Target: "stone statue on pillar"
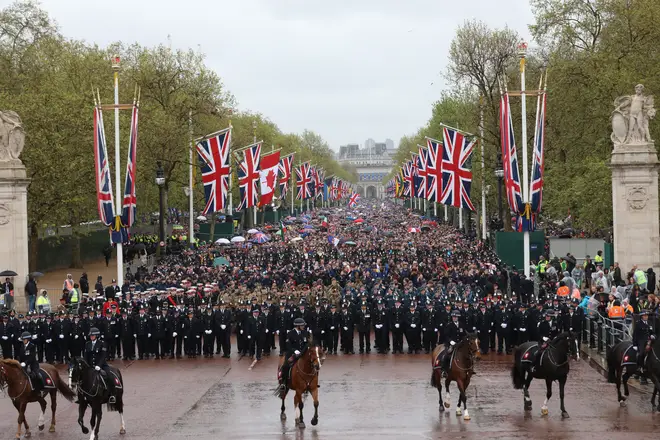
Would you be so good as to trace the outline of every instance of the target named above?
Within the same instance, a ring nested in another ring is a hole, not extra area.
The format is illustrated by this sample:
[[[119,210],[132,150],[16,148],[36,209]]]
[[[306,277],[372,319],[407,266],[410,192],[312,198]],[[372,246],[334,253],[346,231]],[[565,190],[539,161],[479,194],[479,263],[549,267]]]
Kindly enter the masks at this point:
[[[638,84],[633,95],[622,96],[614,100],[614,110],[611,117],[613,149],[610,164],[612,172],[613,222],[615,261],[619,262],[622,271],[628,271],[635,265],[644,270],[649,268],[660,269],[660,230],[658,194],[658,167],[659,163],[655,146],[649,131],[649,121],[654,118],[655,112],[653,96],[644,94],[644,85]]]
[[[27,199],[27,188],[30,181],[27,177],[25,167],[20,158],[22,152],[25,145],[25,134],[21,119],[15,111],[0,110],[0,239],[5,245],[0,253],[0,270],[14,270],[18,275],[14,280],[14,308],[20,311],[27,311],[27,299],[24,292],[24,286],[27,280],[29,270],[28,259]]]

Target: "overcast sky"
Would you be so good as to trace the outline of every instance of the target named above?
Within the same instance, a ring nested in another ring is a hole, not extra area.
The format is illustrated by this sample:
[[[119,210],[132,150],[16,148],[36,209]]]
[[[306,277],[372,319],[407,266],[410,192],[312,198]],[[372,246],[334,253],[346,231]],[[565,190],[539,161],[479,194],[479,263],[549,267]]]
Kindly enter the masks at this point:
[[[380,141],[390,138],[398,145],[400,137],[414,132],[429,119],[432,104],[446,86],[442,76],[446,72],[448,48],[457,27],[466,20],[476,18],[493,27],[509,26],[528,38],[527,25],[533,20],[528,0],[239,0],[115,0],[107,2],[83,0],[42,0],[42,5],[58,23],[64,35],[104,45],[120,40],[126,43],[138,42],[143,45],[167,43],[168,34],[174,48],[199,48],[207,55],[207,64],[217,72],[227,87],[237,98],[239,109],[261,112],[277,124],[283,132],[301,132],[306,128],[318,132],[335,149],[346,143],[363,143],[368,137]]]

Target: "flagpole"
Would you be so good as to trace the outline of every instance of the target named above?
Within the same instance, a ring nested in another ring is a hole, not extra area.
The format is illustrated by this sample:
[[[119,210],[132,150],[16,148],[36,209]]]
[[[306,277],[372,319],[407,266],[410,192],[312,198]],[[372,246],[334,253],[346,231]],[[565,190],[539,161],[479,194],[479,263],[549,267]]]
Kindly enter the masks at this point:
[[[120,166],[120,143],[119,120],[119,81],[120,59],[117,54],[113,59],[112,68],[114,75],[114,88],[115,120],[115,172],[116,194],[116,211],[115,215],[121,215],[122,209],[122,197],[120,175],[121,177]],[[123,286],[123,278],[124,274],[123,267],[123,244],[121,242],[116,243],[117,263],[117,285]]]
[[[448,212],[447,205],[444,205],[444,221],[447,222],[448,220]]]
[[[189,242],[192,246],[194,242],[194,212],[194,194],[193,187],[194,183],[193,174],[193,137],[192,114],[192,109],[190,109],[188,117],[189,131],[189,163],[190,161],[189,170],[189,238]]]
[[[526,114],[525,72],[525,61],[527,46],[526,42],[521,42],[518,46],[518,54],[520,58],[521,102],[521,113],[522,125],[521,132],[522,142],[523,180],[523,202],[525,205],[529,204],[528,160],[527,155],[527,137]],[[530,237],[529,228],[525,228],[523,240],[524,272],[526,277],[530,277]],[[529,208],[526,205],[526,210]]]
[[[486,203],[485,180],[485,163],[484,146],[483,142],[484,138],[484,115],[483,96],[480,96],[480,122],[479,127],[480,133],[481,167],[482,174],[481,177],[481,192],[482,226],[482,240],[486,240],[487,229],[486,222]]]
[[[229,149],[228,153],[229,163],[229,174],[228,178],[229,182],[228,189],[228,210],[227,212],[229,216],[233,216],[233,195],[232,190],[233,186],[232,165],[231,167],[232,161],[231,141],[232,129],[231,117],[232,113],[230,108],[229,131],[228,135],[230,136],[229,141]],[[232,232],[233,230],[233,218],[231,219],[232,225]]]
[[[295,174],[294,162],[295,156],[293,156],[291,160],[290,178],[289,181],[289,190],[291,193],[291,204],[290,215],[294,217],[295,205],[294,193],[295,191],[295,185],[294,172]]]

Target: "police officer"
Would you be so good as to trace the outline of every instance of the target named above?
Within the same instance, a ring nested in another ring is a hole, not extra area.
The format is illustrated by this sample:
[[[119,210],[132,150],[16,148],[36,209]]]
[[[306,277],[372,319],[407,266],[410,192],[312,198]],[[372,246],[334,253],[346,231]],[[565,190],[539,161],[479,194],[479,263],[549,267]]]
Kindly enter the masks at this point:
[[[301,318],[297,318],[293,321],[294,329],[288,332],[287,337],[287,349],[284,361],[281,368],[280,381],[280,389],[284,391],[287,386],[289,370],[293,364],[308,347],[309,332],[305,330],[306,322]]]
[[[342,303],[342,312],[340,317],[341,325],[341,348],[344,354],[354,354],[354,318],[352,314],[349,310],[347,303]]]
[[[32,341],[32,334],[26,331],[21,334],[21,339],[23,342],[20,348],[19,357],[19,361],[21,366],[31,380],[33,389],[33,391],[37,391],[43,387],[38,373],[39,371],[39,364],[36,359],[37,351],[36,345]]]
[[[633,335],[633,348],[637,353],[638,365],[642,374],[644,374],[645,363],[646,359],[646,346],[649,341],[655,340],[656,336],[655,331],[648,319],[649,313],[645,310],[639,313],[640,318],[636,323]]]
[[[538,342],[539,349],[538,349],[532,362],[532,373],[537,368],[537,363],[541,357],[543,352],[547,347],[550,341],[556,337],[559,332],[556,320],[556,312],[552,309],[547,309],[544,314],[544,321],[540,322],[538,326],[539,341]]]
[[[403,335],[405,328],[405,310],[401,306],[401,300],[397,297],[395,300],[395,304],[390,313],[390,320],[392,331],[392,340],[393,348],[392,352],[394,353],[398,352],[402,354],[403,352]]]
[[[336,305],[332,304],[330,308],[330,312],[327,316],[326,344],[329,355],[331,353],[336,355],[337,353],[339,338],[339,330],[341,326],[341,318],[336,309]]]
[[[107,363],[107,344],[97,339],[100,334],[99,328],[94,327],[90,329],[89,338],[85,347],[85,360],[89,366],[94,368],[97,372],[103,370],[106,379],[105,381],[109,395],[108,403],[113,404],[117,401],[116,400],[114,395],[115,391],[114,382],[109,376],[110,371],[110,367]]]
[[[217,345],[216,354],[220,354],[222,348],[223,358],[229,358],[231,347],[230,343],[231,327],[231,313],[227,308],[224,300],[219,300],[219,309],[215,311],[214,316],[216,341]]]
[[[465,329],[461,326],[461,322],[459,320],[461,314],[459,310],[455,310],[451,312],[451,317],[452,321],[446,326],[444,334],[445,334],[445,354],[442,360],[443,377],[446,377],[450,367],[451,355],[453,351],[453,347],[466,335]]]
[[[377,302],[377,307],[373,314],[372,321],[374,326],[375,346],[379,354],[386,354],[389,350],[389,330],[388,313],[384,306],[383,301],[379,299]]]
[[[426,354],[428,354],[435,348],[438,337],[438,315],[434,308],[434,304],[432,300],[429,300],[426,305],[427,307],[422,316],[422,343]]]

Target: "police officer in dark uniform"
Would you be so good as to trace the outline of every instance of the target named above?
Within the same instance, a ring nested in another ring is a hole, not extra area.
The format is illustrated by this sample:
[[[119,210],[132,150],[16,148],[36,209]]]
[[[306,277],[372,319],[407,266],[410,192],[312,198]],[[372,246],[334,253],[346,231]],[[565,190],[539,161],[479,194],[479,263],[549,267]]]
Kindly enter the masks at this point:
[[[347,303],[342,303],[342,310],[340,318],[341,324],[341,350],[346,354],[354,354],[354,319],[353,315],[350,311]]]
[[[400,352],[402,355],[403,351],[403,336],[405,328],[405,311],[401,305],[401,301],[398,297],[395,301],[395,306],[391,309],[389,322],[391,323],[392,335],[393,353]]]
[[[433,300],[429,300],[426,304],[427,308],[422,315],[422,343],[426,354],[428,354],[435,348],[438,338],[438,315],[434,308]]]
[[[539,348],[536,353],[532,363],[532,372],[534,371],[543,351],[547,348],[549,342],[559,334],[559,331],[556,319],[556,312],[552,309],[547,309],[544,314],[544,320],[538,324],[539,341],[538,342]]]
[[[451,312],[451,317],[452,321],[446,326],[444,334],[445,336],[445,353],[442,362],[443,377],[446,377],[450,367],[451,355],[453,351],[453,347],[466,335],[465,329],[461,326],[461,322],[459,320],[461,314],[459,310],[455,310]]]
[[[337,313],[335,304],[332,304],[329,312],[326,319],[327,326],[326,333],[326,346],[329,354],[337,354],[338,345],[339,339],[339,330],[341,326],[341,322],[340,315]]]
[[[88,365],[98,371],[104,370],[105,381],[109,394],[109,398],[108,403],[113,404],[116,402],[114,394],[115,392],[114,381],[109,375],[110,371],[110,367],[107,363],[107,347],[106,343],[97,339],[100,334],[99,328],[94,327],[90,329],[89,338],[85,346],[85,353],[84,358]]]
[[[492,311],[487,310],[486,305],[482,303],[479,307],[479,310],[476,315],[476,323],[478,339],[479,339],[480,351],[483,354],[488,354],[489,350],[489,340],[493,325]]]
[[[121,342],[124,360],[134,360],[135,356],[135,345],[134,330],[133,321],[128,316],[127,310],[123,309],[121,314],[121,318],[119,320],[119,332],[121,336]]]
[[[309,332],[305,328],[306,324],[303,318],[296,318],[293,324],[295,328],[287,333],[287,349],[284,361],[281,368],[280,381],[280,389],[285,390],[287,385],[289,369],[293,364],[308,347]]]
[[[638,321],[635,324],[633,335],[633,348],[637,353],[637,359],[641,374],[644,374],[645,363],[646,359],[646,346],[649,341],[653,341],[656,337],[655,330],[648,318],[649,316],[649,312],[645,310],[640,312]]]
[[[4,359],[12,359],[13,346],[13,342],[15,335],[12,327],[9,323],[9,315],[2,315],[2,322],[0,322],[0,347],[2,350],[2,354]]]
[[[383,301],[379,299],[377,302],[377,307],[373,314],[372,322],[374,326],[375,346],[379,354],[386,354],[389,350],[389,332],[388,311],[385,309]]]
[[[32,382],[33,391],[37,391],[43,387],[38,373],[39,371],[39,364],[36,358],[37,352],[37,347],[32,341],[32,337],[31,333],[26,331],[21,334],[21,339],[23,342],[20,347],[19,356],[18,355],[20,364]]]

